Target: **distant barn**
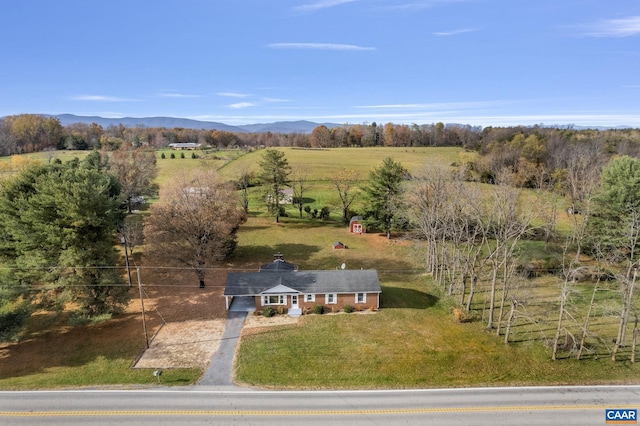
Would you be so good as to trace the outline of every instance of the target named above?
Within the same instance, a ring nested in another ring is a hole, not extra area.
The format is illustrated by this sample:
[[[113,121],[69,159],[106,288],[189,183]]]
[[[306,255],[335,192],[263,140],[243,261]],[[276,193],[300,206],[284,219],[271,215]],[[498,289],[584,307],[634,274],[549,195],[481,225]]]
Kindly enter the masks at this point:
[[[199,148],[203,145],[199,143],[170,143],[168,146],[175,150],[194,150]]]

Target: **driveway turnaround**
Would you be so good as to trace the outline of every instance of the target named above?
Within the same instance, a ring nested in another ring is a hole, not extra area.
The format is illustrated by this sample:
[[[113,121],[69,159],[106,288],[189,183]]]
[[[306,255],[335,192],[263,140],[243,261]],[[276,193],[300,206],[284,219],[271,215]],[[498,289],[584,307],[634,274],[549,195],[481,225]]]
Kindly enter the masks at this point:
[[[246,312],[230,311],[225,326],[225,328],[218,351],[213,355],[208,368],[198,383],[198,385],[215,386],[232,386],[233,362],[236,348],[242,328],[248,313]]]

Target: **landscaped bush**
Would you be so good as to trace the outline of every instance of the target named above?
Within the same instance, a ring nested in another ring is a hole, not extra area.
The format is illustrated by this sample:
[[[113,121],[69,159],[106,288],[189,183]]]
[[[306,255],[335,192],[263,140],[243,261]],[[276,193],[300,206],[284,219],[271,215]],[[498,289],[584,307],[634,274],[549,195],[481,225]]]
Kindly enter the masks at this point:
[[[273,317],[275,314],[276,313],[274,309],[270,307],[267,307],[263,309],[262,313],[264,317]]]
[[[161,159],[165,159],[166,157],[165,153],[163,153],[165,152],[161,153]]]
[[[313,313],[316,314],[320,315],[324,313],[324,306],[322,305],[315,305],[313,309]]]
[[[172,152],[170,155],[171,160],[172,159],[175,159],[175,153]]]
[[[343,307],[343,311],[346,313],[352,313],[354,311],[354,307],[350,305],[346,305]]]
[[[185,156],[184,152],[181,152],[180,158],[184,159],[185,157]]]

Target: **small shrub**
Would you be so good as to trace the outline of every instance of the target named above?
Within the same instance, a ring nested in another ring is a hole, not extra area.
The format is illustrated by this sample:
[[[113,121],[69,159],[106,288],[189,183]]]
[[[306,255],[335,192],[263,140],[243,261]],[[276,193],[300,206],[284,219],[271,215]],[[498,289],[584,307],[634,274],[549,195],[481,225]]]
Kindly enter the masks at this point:
[[[317,304],[319,305],[315,305],[313,309],[313,313],[316,314],[320,315],[324,313],[324,307],[325,306]]]
[[[97,324],[105,322],[112,318],[112,314],[105,314],[94,316],[90,316],[81,312],[77,312],[70,316],[68,321],[70,325],[75,326],[88,325],[93,324]]]
[[[165,159],[166,157],[165,153],[163,153],[165,152],[161,153],[161,159]]]
[[[456,308],[452,311],[457,322],[464,323],[468,323],[476,321],[479,319],[477,313],[472,311],[470,312],[463,308]]]
[[[285,312],[285,307],[283,306],[278,306],[277,308],[277,312],[279,315],[283,315]]]
[[[321,220],[329,220],[330,218],[330,208],[327,206],[323,207],[322,208],[319,215],[319,216]]]
[[[17,341],[22,327],[26,322],[30,315],[30,309],[27,306],[19,307],[10,312],[0,312],[0,341],[6,342],[11,341]]]
[[[350,305],[346,305],[343,307],[343,311],[346,313],[352,313],[354,311],[354,307]]]
[[[180,158],[184,159],[185,157],[185,155],[183,151],[182,153],[181,151]]]
[[[171,160],[172,159],[173,159],[177,158],[175,157],[175,153],[172,152],[170,155]]]
[[[191,154],[191,158],[194,159],[198,159],[199,157],[195,152]]]
[[[275,311],[274,309],[270,307],[267,307],[263,309],[262,314],[265,317],[272,317],[275,315]]]

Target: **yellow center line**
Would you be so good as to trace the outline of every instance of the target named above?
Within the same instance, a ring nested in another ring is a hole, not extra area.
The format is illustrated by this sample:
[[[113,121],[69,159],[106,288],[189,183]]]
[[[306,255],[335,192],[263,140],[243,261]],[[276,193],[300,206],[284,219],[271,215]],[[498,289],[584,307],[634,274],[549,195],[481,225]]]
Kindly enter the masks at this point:
[[[352,410],[117,410],[113,411],[99,410],[55,411],[31,411],[27,412],[17,411],[0,411],[0,417],[68,417],[91,416],[209,416],[323,416],[360,415],[391,415],[414,414],[471,412],[547,411],[570,410],[595,410],[608,408],[609,405],[553,405],[549,406],[504,406],[482,407],[454,407],[381,409],[363,410],[356,409]]]

